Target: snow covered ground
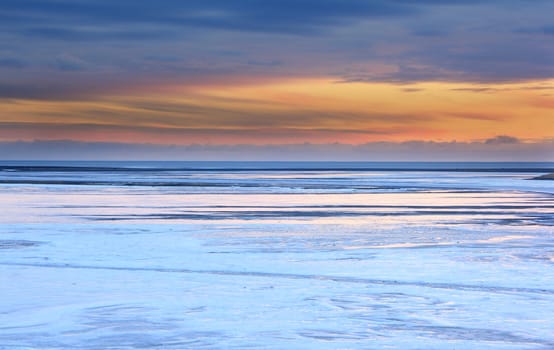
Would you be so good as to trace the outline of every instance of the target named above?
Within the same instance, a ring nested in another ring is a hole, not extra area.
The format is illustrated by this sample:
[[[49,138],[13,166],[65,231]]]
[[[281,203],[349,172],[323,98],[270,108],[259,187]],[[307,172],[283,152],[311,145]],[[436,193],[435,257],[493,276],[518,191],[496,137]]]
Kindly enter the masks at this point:
[[[2,169],[0,177],[0,349],[450,349],[554,349],[554,182],[526,180],[539,174],[515,172],[472,172],[332,170],[226,171],[193,170],[185,171],[144,171],[52,169]]]

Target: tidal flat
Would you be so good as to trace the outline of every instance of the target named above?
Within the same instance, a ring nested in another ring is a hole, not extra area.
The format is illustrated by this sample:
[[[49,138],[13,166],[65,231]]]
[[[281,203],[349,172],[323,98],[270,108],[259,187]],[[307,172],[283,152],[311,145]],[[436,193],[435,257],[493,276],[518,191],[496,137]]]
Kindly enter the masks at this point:
[[[11,163],[0,166],[0,349],[414,349],[553,349],[554,341],[554,182],[529,180],[554,164],[464,164],[392,164],[204,163],[30,164]]]

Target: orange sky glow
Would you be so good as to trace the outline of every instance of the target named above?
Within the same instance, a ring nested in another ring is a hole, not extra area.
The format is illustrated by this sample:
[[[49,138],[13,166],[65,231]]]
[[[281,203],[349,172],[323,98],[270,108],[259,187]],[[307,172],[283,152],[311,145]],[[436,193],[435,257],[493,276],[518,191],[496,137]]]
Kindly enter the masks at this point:
[[[554,80],[534,81],[524,83],[498,84],[480,84],[433,82],[409,84],[342,82],[329,79],[284,79],[279,81],[195,86],[174,84],[165,86],[135,88],[129,93],[121,92],[106,96],[97,95],[82,99],[48,101],[11,99],[0,102],[3,126],[0,130],[0,139],[4,141],[70,139],[89,141],[145,142],[167,144],[205,143],[210,144],[259,144],[308,142],[319,143],[337,142],[354,144],[377,141],[393,141],[426,140],[443,142],[454,141],[478,141],[499,135],[510,135],[527,142],[539,141],[554,137]]]

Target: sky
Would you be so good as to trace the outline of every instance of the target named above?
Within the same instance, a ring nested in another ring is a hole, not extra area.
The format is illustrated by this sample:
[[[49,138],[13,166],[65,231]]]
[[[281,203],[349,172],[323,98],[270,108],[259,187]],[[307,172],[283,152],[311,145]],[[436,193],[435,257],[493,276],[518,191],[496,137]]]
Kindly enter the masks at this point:
[[[546,0],[157,0],[1,0],[0,11],[0,157],[46,157],[45,150],[63,158],[59,143],[75,149],[108,150],[118,145],[151,145],[152,157],[162,157],[171,145],[181,148],[184,160],[194,144],[208,149],[266,154],[268,147],[278,151],[267,153],[270,158],[286,149],[305,153],[308,145],[318,145],[304,156],[351,158],[362,147],[371,148],[367,160],[402,155],[408,159],[432,159],[450,152],[474,159],[554,160],[554,1]]]

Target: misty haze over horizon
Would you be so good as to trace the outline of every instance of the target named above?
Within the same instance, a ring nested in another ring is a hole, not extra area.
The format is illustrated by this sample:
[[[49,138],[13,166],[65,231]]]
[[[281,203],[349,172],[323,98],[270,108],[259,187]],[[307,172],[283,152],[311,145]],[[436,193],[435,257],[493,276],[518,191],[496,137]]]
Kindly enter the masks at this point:
[[[313,143],[250,145],[216,145],[202,144],[180,145],[166,145],[142,143],[84,142],[68,140],[0,142],[0,160],[160,160],[253,161],[522,161],[554,161],[554,140],[549,140],[539,143],[524,143],[513,137],[499,136],[480,142],[437,142],[429,141],[389,142],[372,142],[355,145],[340,143]]]

